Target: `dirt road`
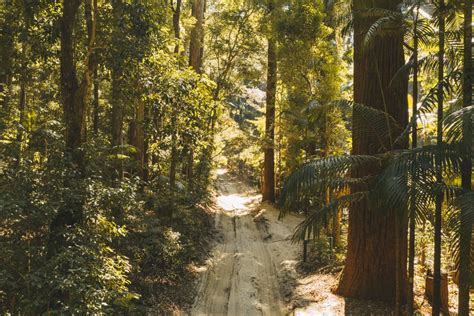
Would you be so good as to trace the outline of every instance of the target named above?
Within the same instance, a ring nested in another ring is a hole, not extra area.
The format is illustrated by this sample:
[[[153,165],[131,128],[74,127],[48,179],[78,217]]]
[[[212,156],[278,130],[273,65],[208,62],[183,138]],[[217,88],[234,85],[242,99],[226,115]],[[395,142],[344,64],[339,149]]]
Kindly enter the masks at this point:
[[[218,170],[218,181],[219,195],[217,199],[219,210],[216,216],[216,227],[220,235],[219,241],[215,247],[212,258],[202,270],[202,275],[196,300],[190,315],[284,315],[288,312],[285,302],[285,296],[291,296],[285,290],[289,283],[288,274],[286,267],[295,265],[297,257],[297,247],[290,245],[289,239],[295,226],[300,220],[296,218],[289,218],[284,221],[277,221],[278,212],[271,207],[259,205],[260,196],[250,191],[248,186],[226,174],[225,170]]]

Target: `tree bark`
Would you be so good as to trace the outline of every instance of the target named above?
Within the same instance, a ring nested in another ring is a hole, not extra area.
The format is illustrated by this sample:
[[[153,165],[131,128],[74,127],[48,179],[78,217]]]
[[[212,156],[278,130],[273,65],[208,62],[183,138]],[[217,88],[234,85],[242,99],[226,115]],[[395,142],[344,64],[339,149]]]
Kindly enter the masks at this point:
[[[145,131],[144,127],[145,121],[145,105],[143,101],[139,100],[135,110],[135,129],[133,145],[134,145],[137,151],[136,155],[136,159],[139,165],[139,174],[144,181],[145,177],[145,168],[146,170],[145,161],[145,157],[146,153],[145,148]]]
[[[5,111],[8,111],[10,96],[9,97],[12,74],[12,63],[14,51],[14,41],[12,25],[13,25],[13,19],[16,19],[13,8],[13,1],[6,1],[0,6],[4,6],[5,13],[5,19],[0,32],[0,100]]]
[[[112,147],[122,146],[123,142],[122,136],[123,132],[123,103],[122,96],[123,80],[122,64],[121,60],[115,60],[113,64],[111,72],[112,82],[112,92],[111,100],[112,98],[111,123],[111,143]],[[121,11],[122,1],[118,0],[113,2],[113,14],[115,22],[113,33],[116,38],[122,36],[119,26],[119,22],[121,18],[122,10]],[[124,48],[118,46],[118,41],[113,44],[115,46],[115,50],[119,51]],[[118,171],[121,175],[121,170]]]
[[[437,192],[435,203],[434,226],[434,255],[433,278],[433,290],[432,315],[438,316],[441,311],[441,248],[442,238],[441,234],[442,224],[442,212],[444,196],[443,192],[440,187],[438,194]],[[439,88],[438,91],[437,128],[437,142],[438,150],[435,163],[436,173],[436,183],[441,186],[443,182],[442,150],[443,138],[443,122],[444,92],[444,88]],[[444,0],[439,0],[439,41],[438,64],[438,83],[440,84],[444,78],[445,37],[445,19],[444,15],[446,10]]]
[[[16,140],[18,144],[18,149],[16,165],[18,166],[20,165],[22,149],[23,132],[24,128],[25,118],[25,113],[27,101],[27,88],[25,80],[26,79],[22,76],[20,84],[20,89],[19,112],[19,127],[18,127]]]
[[[263,182],[262,189],[262,201],[275,202],[275,155],[274,151],[275,143],[275,127],[276,101],[277,79],[277,53],[276,40],[271,34],[268,39],[268,49],[267,56],[268,60],[267,65],[267,76],[266,99],[265,129],[264,150]],[[268,10],[271,15],[274,9],[274,5],[273,1],[269,1]]]
[[[93,91],[93,132],[95,136],[97,136],[99,132],[99,122],[100,106],[99,102],[100,92],[100,85],[98,75],[98,69],[94,70],[93,80],[94,84]]]
[[[99,90],[100,92],[98,73],[97,56],[95,51],[91,51],[90,62],[90,67],[92,72],[93,90],[92,113],[92,122],[93,132],[96,137],[99,131]],[[98,26],[98,11],[97,0],[87,0],[85,3],[85,11],[87,28],[88,36],[89,41],[94,40],[95,42],[95,33]]]
[[[77,77],[74,43],[74,27],[76,23],[77,14],[80,8],[81,0],[64,0],[61,24],[60,85],[65,124],[66,128],[65,143],[65,157],[71,160],[72,166],[77,172],[77,177],[82,177],[84,173],[85,164],[82,146],[85,140],[85,125],[92,70],[91,56],[95,40],[95,24],[93,24],[93,30],[89,42],[86,63],[86,69],[80,83]],[[61,232],[64,228],[82,221],[82,201],[79,197],[75,200],[72,200],[67,206],[60,209],[50,225],[50,234],[51,246],[50,251],[55,251],[55,244],[61,246]],[[64,186],[71,185],[67,181]]]
[[[179,54],[180,49],[180,45],[179,41],[181,37],[180,32],[180,22],[181,14],[182,0],[177,0],[176,3],[176,7],[172,7],[173,13],[173,24],[174,34],[176,41],[174,52],[175,54]]]
[[[82,169],[84,165],[84,156],[81,147],[85,137],[85,121],[86,105],[85,98],[87,94],[86,89],[88,88],[90,79],[87,70],[80,85],[77,76],[76,64],[74,56],[74,28],[76,20],[76,16],[81,2],[80,0],[69,0],[63,2],[63,14],[61,24],[61,54],[60,58],[61,64],[61,89],[63,108],[66,125],[66,155],[70,156],[72,162]]]
[[[351,204],[349,215],[348,248],[344,271],[337,291],[340,295],[364,299],[370,299],[394,302],[397,290],[396,281],[397,277],[396,272],[399,266],[401,296],[400,300],[404,302],[406,298],[406,263],[406,257],[407,233],[406,220],[402,219],[399,226],[394,228],[396,222],[397,210],[387,210],[386,214],[382,216],[368,206],[365,200]],[[364,11],[374,7],[392,10],[397,10],[401,0],[353,0],[354,20],[354,101],[387,112],[402,126],[406,126],[408,119],[407,91],[408,81],[408,75],[390,86],[392,78],[404,64],[403,34],[393,32],[376,39],[370,47],[364,45],[365,36],[374,19],[366,15]],[[390,148],[393,144],[380,144],[377,140],[357,132],[364,128],[355,126],[353,130],[353,154],[373,154],[383,152],[383,147]],[[379,171],[373,169],[359,172],[354,172],[354,176],[359,177],[375,173]],[[397,259],[397,235],[400,236],[399,245],[400,254]],[[400,131],[393,130],[393,136],[397,135]],[[354,119],[354,124],[358,124],[360,120]],[[353,188],[353,193],[361,188]]]
[[[268,39],[268,65],[266,99],[265,129],[264,152],[264,167],[263,176],[262,201],[275,202],[275,164],[274,160],[275,156],[274,150],[275,140],[275,112],[277,79],[277,67],[276,44],[275,39]]]
[[[459,282],[458,311],[458,315],[469,315],[470,301],[471,253],[472,224],[465,220],[467,214],[465,210],[461,210],[460,222],[461,224],[460,247]],[[464,107],[468,107],[472,105],[473,82],[472,78],[473,74],[473,59],[472,51],[473,47],[472,40],[472,14],[473,4],[472,0],[465,0],[464,19],[464,70],[463,93],[463,103]],[[463,119],[463,145],[462,182],[462,187],[464,192],[471,192],[472,188],[472,121],[470,115],[466,115]]]
[[[191,32],[189,56],[189,64],[198,74],[202,74],[202,68],[204,43],[204,25],[206,0],[193,0],[192,15],[196,19],[196,23]],[[188,186],[192,189],[194,169],[194,153],[193,144],[190,143],[186,152],[187,156],[185,160],[185,172],[188,182]]]
[[[201,73],[202,63],[203,54],[202,54],[204,30],[204,20],[205,4],[205,0],[194,0],[192,4],[192,15],[197,20],[191,32],[189,54],[189,64],[197,73]]]

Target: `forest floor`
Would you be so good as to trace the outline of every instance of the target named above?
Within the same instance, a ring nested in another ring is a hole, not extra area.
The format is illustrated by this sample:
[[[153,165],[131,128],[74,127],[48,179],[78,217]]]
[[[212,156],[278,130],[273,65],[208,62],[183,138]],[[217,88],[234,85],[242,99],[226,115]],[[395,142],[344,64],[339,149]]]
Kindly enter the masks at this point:
[[[294,215],[287,216],[282,220],[278,219],[279,211],[266,204],[260,204],[261,196],[243,182],[233,177],[224,170],[218,170],[217,186],[218,191],[215,221],[217,234],[216,243],[211,257],[204,266],[195,267],[200,276],[197,286],[199,291],[193,306],[189,313],[193,315],[334,315],[374,313],[378,315],[391,314],[391,310],[385,306],[370,302],[347,300],[332,293],[331,289],[336,283],[336,276],[332,274],[317,274],[304,275],[297,269],[302,250],[300,246],[291,243],[292,232],[302,219]]]

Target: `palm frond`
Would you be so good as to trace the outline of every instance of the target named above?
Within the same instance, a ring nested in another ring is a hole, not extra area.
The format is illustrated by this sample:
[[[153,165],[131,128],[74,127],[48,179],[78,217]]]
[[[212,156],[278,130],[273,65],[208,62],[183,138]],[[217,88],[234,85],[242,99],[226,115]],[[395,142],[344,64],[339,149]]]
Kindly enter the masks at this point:
[[[358,202],[367,199],[368,191],[363,191],[345,195],[334,199],[329,203],[320,208],[314,209],[307,217],[303,222],[298,225],[296,229],[292,238],[292,242],[296,242],[304,240],[312,235],[315,237],[317,236],[320,230],[323,220],[339,209],[347,207],[352,203]]]
[[[469,106],[456,111],[452,113],[445,118],[443,123],[445,127],[446,133],[446,140],[453,143],[456,142],[460,143],[463,139],[464,128],[464,124],[465,120],[471,120],[473,123],[474,115],[474,106]],[[471,135],[473,132],[471,129]]]

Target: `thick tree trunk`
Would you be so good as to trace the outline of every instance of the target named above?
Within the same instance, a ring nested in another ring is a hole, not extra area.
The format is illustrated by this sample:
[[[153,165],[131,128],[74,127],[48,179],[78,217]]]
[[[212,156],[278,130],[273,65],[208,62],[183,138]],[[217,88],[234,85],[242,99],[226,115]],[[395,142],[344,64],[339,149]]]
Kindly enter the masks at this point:
[[[275,113],[277,81],[277,64],[276,43],[274,39],[268,39],[268,67],[267,80],[265,126],[264,155],[263,185],[262,190],[262,201],[275,202],[275,155],[274,151],[275,137]]]
[[[176,41],[174,52],[175,54],[179,54],[180,50],[180,45],[179,41],[181,37],[180,32],[180,22],[181,14],[182,0],[177,0],[176,3],[176,7],[172,7],[173,13],[173,24],[174,34]]]
[[[95,24],[93,24],[92,31],[89,41],[86,66],[83,77],[80,83],[77,77],[76,62],[74,55],[74,28],[81,1],[82,0],[63,0],[63,12],[61,22],[61,41],[60,68],[61,78],[60,83],[65,124],[66,128],[65,143],[65,156],[71,161],[73,169],[75,168],[79,177],[83,176],[85,165],[83,149],[81,148],[85,140],[85,126],[90,84],[93,67],[91,61],[92,52],[95,41]],[[80,222],[82,219],[82,202],[81,198],[76,197],[76,200],[71,200],[66,207],[61,208],[56,216],[53,220],[50,226],[50,237],[51,243],[50,253],[55,251],[56,245],[61,246],[61,232],[64,228]],[[71,185],[67,181],[64,186]]]
[[[465,218],[466,217],[465,210],[461,210],[461,215],[460,220],[461,224],[460,245],[459,287],[459,304],[458,315],[469,315],[470,295],[471,255],[471,248],[472,228],[471,223],[467,222]],[[473,58],[472,51],[473,47],[472,40],[472,14],[473,4],[472,0],[465,0],[464,21],[464,71],[463,94],[463,101],[464,107],[472,106],[473,82],[472,78],[473,74]],[[470,192],[472,188],[472,121],[469,114],[464,118],[463,127],[463,137],[464,147],[462,171],[462,186],[464,192]]]
[[[192,10],[192,16],[196,19],[196,23],[194,27],[191,32],[190,46],[189,53],[189,64],[198,74],[202,73],[203,54],[204,44],[204,25],[206,0],[194,0]],[[190,142],[188,151],[186,151],[187,156],[185,160],[185,171],[186,177],[188,181],[188,185],[192,190],[193,179],[194,159],[194,155],[193,144]]]
[[[390,302],[394,302],[397,290],[396,271],[399,271],[400,278],[399,285],[402,292],[401,299],[402,303],[406,297],[406,265],[400,263],[406,263],[406,220],[401,220],[399,226],[395,225],[396,221],[397,210],[387,210],[386,215],[376,214],[374,210],[370,209],[365,201],[351,204],[349,216],[348,247],[344,271],[337,291],[341,295],[358,298],[380,300]],[[400,126],[406,126],[408,119],[407,91],[408,81],[407,77],[390,86],[391,81],[396,72],[404,65],[403,35],[391,33],[376,39],[369,48],[364,45],[365,36],[370,26],[375,20],[364,15],[362,11],[375,7],[396,10],[402,0],[354,0],[353,4],[354,14],[354,38],[355,42],[354,61],[354,98],[355,102],[379,109],[387,112],[399,122]],[[383,146],[390,148],[392,144],[381,144],[374,139],[353,131],[353,154],[374,154],[382,151]],[[372,169],[353,175],[358,177],[378,172]],[[400,236],[398,243],[400,252],[397,259],[397,236]],[[355,127],[354,131],[360,130],[364,127]],[[394,136],[401,131],[393,131]],[[354,119],[354,124],[361,120]]]
[[[268,39],[267,66],[266,108],[265,121],[264,157],[263,173],[262,194],[262,201],[275,202],[275,154],[274,150],[275,144],[275,125],[276,103],[277,79],[277,47],[276,41],[271,35]],[[269,15],[273,13],[274,7],[273,1],[269,1],[268,8]]]
[[[204,20],[205,4],[205,0],[194,0],[192,4],[192,15],[197,20],[191,32],[189,54],[189,64],[197,73],[201,73],[202,63],[202,59],[204,31]]]
[[[86,90],[89,85],[89,81],[87,71],[81,84],[78,82],[76,66],[74,55],[74,28],[77,14],[81,1],[77,0],[63,1],[63,15],[61,25],[61,85],[62,101],[66,124],[66,154],[70,156],[72,162],[82,169],[84,162],[83,153],[81,147],[85,137],[85,119],[86,107],[85,98],[87,93]]]

